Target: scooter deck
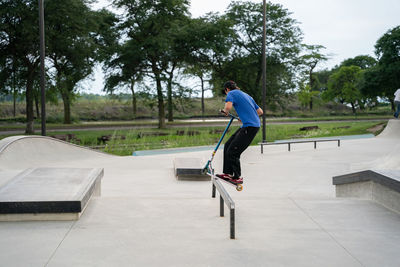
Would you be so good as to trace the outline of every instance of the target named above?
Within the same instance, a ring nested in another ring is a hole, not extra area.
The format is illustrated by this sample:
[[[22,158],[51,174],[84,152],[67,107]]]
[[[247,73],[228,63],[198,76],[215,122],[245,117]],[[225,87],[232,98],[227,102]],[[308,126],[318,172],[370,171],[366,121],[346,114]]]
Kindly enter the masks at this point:
[[[217,177],[214,178],[217,179],[218,179],[230,185],[235,187],[237,191],[242,191],[243,189],[243,182],[239,183],[235,182],[231,180],[221,178]]]

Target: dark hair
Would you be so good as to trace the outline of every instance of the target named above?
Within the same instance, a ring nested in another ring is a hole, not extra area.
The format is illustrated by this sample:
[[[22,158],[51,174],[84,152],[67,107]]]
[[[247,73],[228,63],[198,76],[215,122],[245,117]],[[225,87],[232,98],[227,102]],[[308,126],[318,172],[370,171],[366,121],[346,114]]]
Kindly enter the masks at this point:
[[[222,91],[223,95],[227,94],[225,93],[225,89],[228,88],[229,90],[233,90],[238,89],[238,88],[235,82],[231,80],[229,81],[228,81],[224,83]]]

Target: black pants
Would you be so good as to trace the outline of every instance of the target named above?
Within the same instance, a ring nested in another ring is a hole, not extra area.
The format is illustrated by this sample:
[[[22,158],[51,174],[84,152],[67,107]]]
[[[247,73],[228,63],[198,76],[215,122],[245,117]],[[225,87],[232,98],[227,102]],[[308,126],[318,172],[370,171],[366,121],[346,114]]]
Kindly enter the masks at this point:
[[[256,135],[259,129],[258,127],[244,127],[238,129],[229,139],[224,146],[224,156],[223,169],[223,173],[232,175],[237,178],[241,176],[240,156],[245,149],[249,146]]]

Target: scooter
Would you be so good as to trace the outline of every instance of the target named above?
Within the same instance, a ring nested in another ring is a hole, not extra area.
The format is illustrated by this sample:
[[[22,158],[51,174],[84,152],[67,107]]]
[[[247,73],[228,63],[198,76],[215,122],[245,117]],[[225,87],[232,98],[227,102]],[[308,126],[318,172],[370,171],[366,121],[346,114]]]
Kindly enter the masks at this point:
[[[213,176],[214,176],[214,170],[212,167],[212,162],[217,151],[224,138],[234,119],[235,119],[239,120],[240,119],[236,116],[230,113],[228,113],[228,116],[231,118],[222,135],[213,152],[212,153],[211,157],[208,161],[203,169],[203,173],[206,174]],[[238,191],[241,191],[242,186],[240,185],[236,185]],[[226,114],[221,109],[220,112]]]

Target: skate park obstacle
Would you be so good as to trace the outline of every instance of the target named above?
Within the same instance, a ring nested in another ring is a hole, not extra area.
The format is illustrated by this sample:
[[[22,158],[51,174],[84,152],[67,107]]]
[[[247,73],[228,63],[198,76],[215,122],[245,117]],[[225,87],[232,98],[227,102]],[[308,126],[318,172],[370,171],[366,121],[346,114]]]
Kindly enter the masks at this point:
[[[235,204],[229,194],[221,183],[217,178],[216,180],[213,174],[211,178],[212,182],[212,198],[216,198],[216,191],[217,189],[220,195],[220,217],[224,217],[224,204],[226,204],[230,211],[230,239],[235,239]]]
[[[317,143],[320,142],[337,142],[339,148],[340,146],[340,139],[335,138],[333,139],[321,139],[315,140],[317,139],[307,140],[298,140],[284,141],[266,142],[262,142],[258,143],[260,146],[261,150],[261,154],[263,154],[263,146],[266,145],[276,145],[287,144],[288,146],[288,151],[291,151],[291,144],[302,143],[314,143],[314,149],[318,148],[317,147]]]
[[[175,175],[178,180],[203,181],[208,181],[210,180],[210,176],[204,173],[204,164],[203,164],[201,159],[199,158],[175,158],[174,161],[174,171]]]
[[[14,177],[0,188],[0,221],[43,221],[78,220],[85,209],[92,195],[100,196],[101,192],[101,180],[104,174],[103,168],[29,168]]]
[[[337,176],[332,177],[332,182],[336,190],[336,197],[345,197],[372,200],[390,209],[400,213],[400,170],[366,170],[363,171]]]

